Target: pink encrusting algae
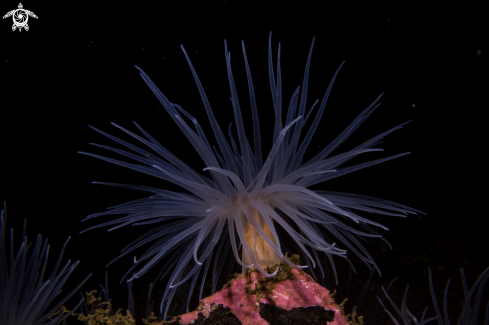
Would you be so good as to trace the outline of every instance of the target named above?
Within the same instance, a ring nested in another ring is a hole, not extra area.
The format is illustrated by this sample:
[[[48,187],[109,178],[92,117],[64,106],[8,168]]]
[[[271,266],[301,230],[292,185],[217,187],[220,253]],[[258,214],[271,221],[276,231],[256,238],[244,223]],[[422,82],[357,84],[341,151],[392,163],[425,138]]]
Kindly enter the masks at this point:
[[[335,303],[328,290],[317,283],[312,277],[300,270],[291,268],[292,278],[279,282],[269,282],[259,293],[255,293],[257,286],[262,285],[258,282],[265,278],[261,273],[257,271],[229,281],[229,286],[211,296],[202,299],[199,306],[196,310],[178,317],[180,324],[190,324],[198,318],[198,314],[202,313],[205,318],[219,305],[230,308],[230,310],[244,325],[248,324],[265,325],[270,323],[260,316],[260,303],[265,304],[273,305],[289,311],[295,308],[305,308],[315,306],[324,307],[325,310],[334,311],[334,320],[325,324],[331,325],[348,325],[346,318],[341,312],[339,307]],[[257,294],[260,296],[257,300]]]

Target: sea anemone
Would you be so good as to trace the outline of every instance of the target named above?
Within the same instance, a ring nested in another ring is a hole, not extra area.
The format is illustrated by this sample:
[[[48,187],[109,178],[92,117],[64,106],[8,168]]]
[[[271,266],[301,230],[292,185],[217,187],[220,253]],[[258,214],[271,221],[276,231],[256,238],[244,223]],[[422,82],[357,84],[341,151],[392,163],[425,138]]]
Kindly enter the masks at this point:
[[[435,293],[431,271],[429,269],[429,282],[433,305],[434,309],[436,313],[436,317],[425,319],[426,314],[428,307],[423,311],[420,321],[407,307],[408,285],[405,291],[400,310],[396,305],[383,287],[384,293],[389,301],[394,307],[395,312],[401,320],[401,324],[409,325],[413,323],[422,325],[437,319],[439,325],[450,325],[447,299],[450,279],[446,285],[443,297],[443,305],[441,311]],[[457,322],[458,325],[475,325],[479,323],[480,310],[485,285],[489,278],[489,266],[478,277],[469,290],[463,268],[460,269],[465,300],[462,311]],[[384,309],[396,325],[400,325],[396,316],[392,313],[389,310],[379,298],[377,298]],[[489,325],[489,301],[482,311],[485,311],[485,317],[482,324]],[[472,300],[475,296],[474,302],[472,305]]]
[[[58,259],[48,279],[44,281],[44,274],[46,270],[49,250],[46,240],[42,245],[42,237],[38,234],[36,242],[30,253],[30,257],[27,260],[28,252],[32,244],[27,242],[26,231],[26,221],[24,225],[21,244],[17,254],[14,254],[13,230],[11,230],[9,249],[6,244],[6,214],[3,209],[1,213],[0,220],[0,325],[55,325],[60,323],[73,312],[63,309],[59,314],[55,314],[62,306],[83,284],[91,275],[87,276],[78,286],[56,303],[55,298],[61,293],[63,285],[79,263],[78,261],[71,265],[69,260],[62,269],[58,272],[63,253],[69,239],[65,241]],[[81,302],[72,309],[77,309]]]
[[[323,252],[334,267],[333,256],[345,257],[347,250],[336,247],[334,239],[354,253],[371,268],[379,268],[359,240],[363,237],[382,237],[371,226],[387,229],[383,226],[359,215],[355,211],[402,217],[410,213],[422,212],[394,202],[353,194],[308,189],[313,185],[408,154],[403,153],[347,167],[340,167],[359,154],[383,150],[375,147],[383,137],[404,126],[406,122],[376,136],[345,153],[332,155],[333,151],[346,140],[379,105],[380,95],[333,141],[308,161],[304,161],[304,156],[323,114],[335,79],[343,63],[337,69],[326,91],[309,128],[304,128],[315,108],[318,100],[306,111],[306,106],[313,41],[307,59],[301,94],[298,87],[292,95],[287,109],[283,114],[282,84],[279,43],[275,75],[272,59],[272,46],[270,33],[268,48],[268,67],[275,119],[273,126],[273,145],[270,152],[264,154],[254,88],[243,42],[242,44],[253,124],[253,149],[248,141],[231,66],[231,57],[225,41],[225,57],[237,135],[236,141],[229,126],[227,140],[216,119],[203,87],[186,51],[182,48],[194,78],[218,146],[212,146],[197,120],[179,105],[173,103],[159,90],[146,73],[137,67],[143,79],[205,163],[204,174],[197,172],[170,152],[135,122],[143,137],[113,123],[117,128],[143,144],[144,149],[90,126],[91,128],[132,151],[130,152],[103,145],[95,145],[131,159],[139,163],[130,163],[86,152],[80,153],[147,174],[182,187],[187,192],[175,192],[152,187],[98,182],[94,183],[128,188],[151,192],[152,196],[111,207],[109,211],[88,215],[85,220],[119,213],[126,216],[91,227],[86,230],[117,224],[112,230],[128,225],[163,224],[145,234],[125,248],[114,261],[149,242],[156,241],[134,264],[124,277],[140,266],[127,281],[140,277],[158,262],[164,259],[165,263],[159,276],[163,277],[172,269],[159,309],[166,315],[177,286],[191,279],[189,299],[200,274],[201,278],[199,300],[211,265],[212,294],[216,291],[217,280],[225,267],[231,270],[233,259],[245,269],[255,267],[266,277],[273,277],[278,271],[277,263],[283,261],[296,268],[304,268],[318,264],[324,276],[318,253]],[[296,265],[285,257],[279,229],[294,241],[307,265]],[[185,116],[193,123],[195,130],[184,120]]]

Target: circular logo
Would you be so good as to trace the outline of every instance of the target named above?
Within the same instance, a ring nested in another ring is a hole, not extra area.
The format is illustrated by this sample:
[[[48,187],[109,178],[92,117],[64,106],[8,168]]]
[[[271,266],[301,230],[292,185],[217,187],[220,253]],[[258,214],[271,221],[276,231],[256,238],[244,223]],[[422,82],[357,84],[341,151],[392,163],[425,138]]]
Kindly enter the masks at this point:
[[[24,27],[27,23],[28,19],[28,15],[26,11],[23,9],[16,9],[13,15],[13,20],[15,25],[19,28],[20,28]]]

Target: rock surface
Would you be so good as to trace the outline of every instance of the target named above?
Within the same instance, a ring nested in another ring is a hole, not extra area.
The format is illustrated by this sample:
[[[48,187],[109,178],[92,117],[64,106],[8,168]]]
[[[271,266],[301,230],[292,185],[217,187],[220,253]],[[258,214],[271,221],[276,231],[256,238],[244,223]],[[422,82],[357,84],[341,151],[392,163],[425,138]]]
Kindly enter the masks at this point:
[[[305,324],[348,325],[346,318],[335,303],[328,290],[320,285],[310,276],[298,269],[289,269],[285,279],[281,277],[265,278],[260,272],[252,271],[231,280],[225,288],[211,296],[203,299],[196,310],[176,317],[170,324],[237,324],[252,325]]]

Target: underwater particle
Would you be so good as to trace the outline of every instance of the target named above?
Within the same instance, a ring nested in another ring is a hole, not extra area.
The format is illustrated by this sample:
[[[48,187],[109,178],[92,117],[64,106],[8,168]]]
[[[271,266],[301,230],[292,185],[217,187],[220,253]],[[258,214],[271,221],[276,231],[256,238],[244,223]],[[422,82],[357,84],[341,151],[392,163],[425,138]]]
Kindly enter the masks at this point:
[[[121,204],[104,212],[88,215],[85,220],[117,214],[125,215],[117,219],[101,223],[85,230],[108,226],[112,230],[128,225],[160,224],[131,244],[113,262],[149,242],[155,243],[136,261],[123,278],[130,275],[129,281],[142,276],[158,262],[165,261],[158,277],[170,274],[160,305],[165,318],[178,286],[190,282],[187,310],[190,297],[200,278],[199,301],[202,296],[205,279],[212,281],[211,294],[215,294],[220,278],[229,279],[235,262],[241,265],[243,272],[254,266],[265,277],[273,277],[280,271],[269,267],[282,262],[299,269],[318,265],[324,277],[324,272],[317,253],[324,254],[331,263],[336,276],[333,256],[346,258],[347,250],[336,246],[336,242],[343,245],[371,268],[379,269],[361,241],[366,237],[382,237],[372,226],[387,229],[380,224],[359,215],[354,211],[401,217],[422,212],[394,202],[360,195],[330,191],[310,190],[311,186],[405,155],[409,152],[382,158],[351,166],[344,166],[348,161],[361,154],[384,151],[375,147],[381,139],[409,122],[403,123],[368,140],[348,152],[332,154],[373,112],[380,105],[378,97],[334,140],[308,161],[304,161],[304,155],[322,117],[336,77],[343,63],[337,69],[316,111],[317,99],[307,111],[307,96],[313,41],[307,59],[301,92],[297,86],[286,109],[282,105],[282,85],[279,44],[275,74],[272,57],[271,32],[268,47],[269,74],[275,120],[273,124],[273,144],[269,153],[263,153],[264,141],[261,137],[257,103],[244,43],[242,47],[247,77],[252,119],[252,141],[248,141],[231,65],[231,55],[225,42],[226,62],[237,140],[228,126],[228,140],[219,126],[202,85],[186,51],[182,48],[195,80],[217,144],[213,147],[197,120],[179,105],[171,102],[139,67],[142,78],[186,137],[206,166],[203,174],[196,171],[169,151],[135,122],[143,137],[113,123],[117,128],[141,143],[145,147],[139,147],[93,127],[91,128],[130,150],[130,152],[104,145],[94,145],[133,160],[131,163],[87,152],[80,153],[140,172],[180,186],[186,192],[176,192],[147,186],[94,182],[100,184],[140,190],[151,193],[150,197]],[[290,237],[306,265],[295,264],[285,257],[278,228]]]

